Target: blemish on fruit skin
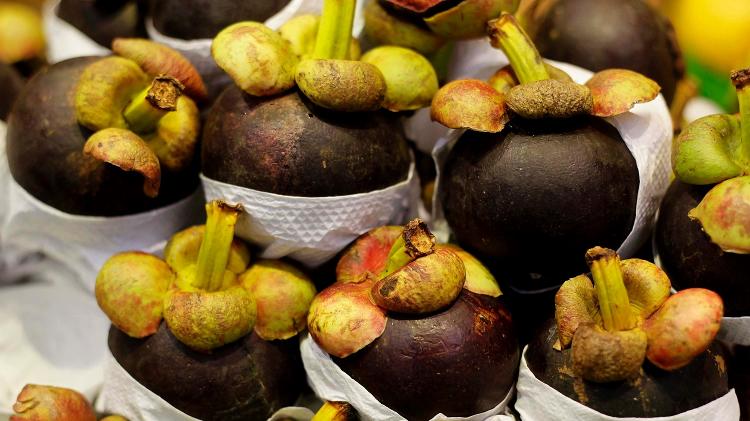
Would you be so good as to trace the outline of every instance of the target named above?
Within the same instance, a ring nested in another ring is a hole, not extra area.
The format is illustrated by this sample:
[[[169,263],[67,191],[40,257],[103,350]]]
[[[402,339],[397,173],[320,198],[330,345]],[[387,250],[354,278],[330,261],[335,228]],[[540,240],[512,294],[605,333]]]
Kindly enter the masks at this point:
[[[724,375],[726,371],[726,363],[724,358],[720,355],[715,355],[714,358],[715,363],[716,361],[717,366],[719,369],[720,374]]]

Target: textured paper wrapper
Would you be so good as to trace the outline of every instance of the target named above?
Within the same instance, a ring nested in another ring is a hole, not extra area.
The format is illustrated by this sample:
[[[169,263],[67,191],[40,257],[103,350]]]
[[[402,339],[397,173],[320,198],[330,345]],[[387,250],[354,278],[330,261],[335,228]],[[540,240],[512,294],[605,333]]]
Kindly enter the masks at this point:
[[[100,45],[86,35],[70,24],[58,17],[56,13],[60,0],[51,0],[46,3],[43,12],[43,25],[47,47],[47,61],[52,64],[72,58],[86,56],[101,56],[109,54],[110,50],[105,47]]]
[[[398,421],[406,420],[395,411],[383,405],[361,385],[353,379],[336,365],[328,354],[319,347],[308,333],[302,340],[301,347],[302,360],[306,370],[309,384],[319,398],[329,401],[345,401],[350,403],[358,412],[362,421]],[[429,421],[512,421],[516,419],[510,414],[508,407],[515,391],[511,389],[505,398],[493,408],[485,412],[467,417],[448,417],[442,414],[438,414]]]
[[[9,413],[17,395],[26,383],[48,384],[74,388],[93,400],[101,385],[109,322],[97,305],[93,292],[95,277],[102,262],[112,254],[120,251],[137,249],[159,252],[166,239],[183,226],[199,222],[202,198],[200,192],[176,204],[150,212],[117,218],[84,217],[63,213],[38,201],[17,185],[10,175],[5,154],[5,137],[0,124],[0,196],[0,270],[0,414]]]
[[[653,226],[655,214],[669,184],[670,170],[670,153],[672,134],[671,118],[663,98],[660,94],[656,99],[648,103],[636,105],[630,112],[605,119],[617,129],[635,159],[639,173],[639,184],[634,225],[631,231],[623,243],[618,249],[618,253],[624,258],[632,256],[647,238]],[[505,65],[504,57],[500,51],[488,47],[487,51],[477,48],[477,54],[484,53],[485,60],[475,56],[461,60],[475,64],[475,71],[463,76],[485,80],[499,68]],[[437,162],[438,181],[440,176],[440,170],[446,161],[448,153],[463,132],[462,130],[450,130],[434,145],[433,156]],[[443,241],[447,240],[449,230],[438,201],[440,184],[437,182],[434,206],[435,229]],[[568,64],[548,61],[565,71],[578,83],[584,83],[594,74],[587,70]],[[456,70],[460,73],[467,70]]]
[[[231,83],[231,79],[217,66],[211,55],[211,48],[212,38],[188,40],[170,37],[161,33],[154,27],[152,20],[149,16],[146,20],[146,29],[149,37],[153,40],[171,47],[179,51],[189,59],[201,74],[208,89],[210,97],[216,97],[227,84]],[[306,14],[321,14],[323,0],[291,0],[282,10],[264,22],[266,26],[276,30],[293,17]],[[360,33],[363,26],[362,9],[366,1],[358,1],[355,17],[354,30],[355,36]]]
[[[330,259],[360,235],[380,225],[401,224],[409,216],[411,199],[418,193],[418,180],[413,162],[406,180],[381,190],[351,195],[323,197],[308,197],[286,196],[254,190],[220,182],[201,175],[207,201],[221,199],[234,204],[241,204],[244,209],[239,218],[235,230],[236,235],[263,248],[262,258],[275,259],[288,256],[310,267],[315,267]]]
[[[535,377],[526,364],[524,349],[524,356],[521,360],[521,364],[517,386],[518,396],[515,406],[523,421],[637,421],[641,420],[658,421],[735,421],[740,419],[740,410],[737,396],[733,388],[723,396],[702,406],[686,412],[666,417],[641,418],[633,417],[613,417],[602,414],[567,397]],[[694,379],[698,382],[702,379]]]
[[[102,413],[111,413],[121,415],[131,421],[201,421],[177,409],[134,379],[115,359],[107,350],[105,369],[105,378],[107,379],[95,404],[96,410]],[[290,418],[296,421],[310,421],[314,414],[311,410],[305,407],[285,407],[275,413],[267,421],[273,421]]]

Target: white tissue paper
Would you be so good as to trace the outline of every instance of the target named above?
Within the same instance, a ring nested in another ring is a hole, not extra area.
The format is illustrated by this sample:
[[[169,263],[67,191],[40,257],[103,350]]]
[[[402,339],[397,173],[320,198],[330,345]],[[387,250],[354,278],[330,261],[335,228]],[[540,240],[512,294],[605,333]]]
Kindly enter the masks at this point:
[[[75,57],[90,56],[100,56],[109,54],[109,49],[100,45],[86,35],[70,24],[58,17],[56,13],[60,2],[59,0],[46,1],[43,12],[43,24],[47,46],[47,61],[52,64]]]
[[[201,175],[207,201],[221,199],[234,204],[241,204],[244,209],[239,218],[235,230],[237,236],[263,247],[262,258],[274,259],[288,256],[312,268],[327,261],[360,235],[377,226],[402,223],[410,213],[410,203],[419,182],[413,162],[406,180],[381,190],[351,195],[323,197],[304,197],[277,195],[224,183]]]
[[[360,418],[364,421],[399,421],[406,420],[395,411],[383,405],[370,393],[335,364],[329,355],[319,347],[308,333],[302,340],[301,351],[302,358],[308,378],[308,383],[318,397],[327,401],[347,401],[358,411]],[[511,415],[508,406],[515,392],[512,388],[505,398],[493,408],[485,412],[467,417],[448,417],[442,414],[438,414],[429,421],[512,421],[516,419]]]
[[[159,32],[154,26],[151,18],[146,18],[146,30],[151,39],[179,51],[192,62],[201,75],[212,97],[218,95],[218,91],[230,81],[229,77],[216,65],[211,55],[211,48],[212,38],[188,40],[170,37]],[[322,9],[322,0],[292,0],[281,10],[263,23],[269,27],[275,30],[281,27],[285,22],[294,17],[305,14],[320,14]],[[353,29],[355,36],[360,33],[364,24],[362,13],[365,1],[358,1]]]
[[[672,133],[672,124],[670,114],[663,97],[659,95],[656,99],[650,102],[636,105],[630,112],[605,119],[617,129],[636,161],[640,179],[637,199],[635,220],[632,230],[617,251],[624,259],[632,256],[647,238],[651,231],[659,204],[668,187],[671,169],[670,156]],[[463,62],[461,70],[457,70],[455,78],[474,78],[485,80],[498,69],[508,63],[500,51],[487,47],[487,49],[475,48],[476,55],[454,61]],[[439,139],[433,151],[437,166],[438,178],[450,150],[463,132],[462,130],[449,130],[445,136]],[[435,231],[444,242],[447,238],[448,230],[438,199],[440,183],[437,182],[434,205]],[[592,76],[592,72],[570,64],[548,61],[551,64],[565,71],[578,83],[584,83]],[[470,62],[473,68],[465,64]]]
[[[723,396],[704,405],[686,412],[666,417],[641,418],[631,417],[613,417],[602,414],[567,397],[545,383],[536,378],[526,364],[524,349],[524,356],[521,360],[521,364],[517,386],[518,395],[515,407],[523,421],[547,421],[551,420],[564,421],[639,421],[643,420],[656,421],[734,421],[740,419],[740,410],[737,396],[733,388]]]
[[[131,421],[201,421],[182,412],[135,380],[114,358],[111,354],[107,351],[105,371],[106,382],[103,387],[95,404],[97,411],[104,413],[111,413],[121,415]],[[303,407],[285,407],[275,413],[267,421],[273,421],[290,418],[296,421],[310,421],[314,414],[310,409]]]

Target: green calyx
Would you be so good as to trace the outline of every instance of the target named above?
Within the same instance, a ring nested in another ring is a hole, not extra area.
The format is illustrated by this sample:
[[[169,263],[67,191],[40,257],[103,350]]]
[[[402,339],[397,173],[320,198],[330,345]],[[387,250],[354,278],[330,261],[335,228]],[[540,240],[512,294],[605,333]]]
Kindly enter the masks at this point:
[[[739,176],[750,174],[750,68],[731,73],[731,78],[736,89],[740,107],[740,115],[713,115],[702,118],[688,125],[674,141],[672,159],[673,169],[680,180],[689,184],[704,185],[713,184]]]

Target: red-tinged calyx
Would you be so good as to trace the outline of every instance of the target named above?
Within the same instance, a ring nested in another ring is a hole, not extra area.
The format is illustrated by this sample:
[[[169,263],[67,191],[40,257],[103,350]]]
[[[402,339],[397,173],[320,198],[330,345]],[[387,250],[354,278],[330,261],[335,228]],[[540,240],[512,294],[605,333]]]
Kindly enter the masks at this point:
[[[309,332],[318,345],[329,354],[341,358],[347,357],[365,347],[381,336],[385,329],[387,320],[385,310],[374,304],[370,295],[370,291],[375,282],[371,277],[358,283],[336,283],[320,292],[313,300],[308,313],[307,324]]]
[[[403,232],[403,226],[383,226],[371,230],[361,236],[346,250],[337,264],[336,271],[336,281],[344,283],[359,282],[369,277],[375,279],[384,271],[393,245]]]
[[[76,391],[64,388],[31,384],[27,384],[20,392],[13,407],[14,415],[10,415],[10,421],[96,421],[96,416],[92,407],[83,395]]]
[[[704,232],[709,236],[710,240],[724,251],[729,253],[750,254],[750,176],[741,176],[724,181],[715,186],[704,196],[699,205],[688,213],[689,218],[699,221]]]
[[[458,129],[468,129],[481,132],[496,133],[502,131],[509,119],[506,108],[504,95],[485,82],[478,80],[457,80],[449,83],[439,89],[433,98],[431,105],[431,119],[449,128]]]

